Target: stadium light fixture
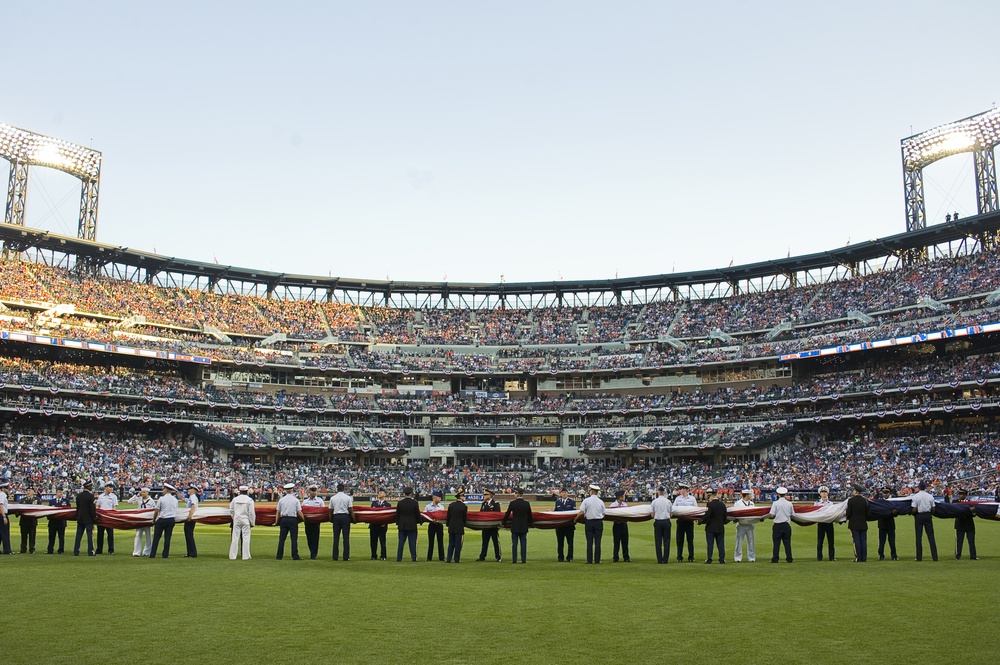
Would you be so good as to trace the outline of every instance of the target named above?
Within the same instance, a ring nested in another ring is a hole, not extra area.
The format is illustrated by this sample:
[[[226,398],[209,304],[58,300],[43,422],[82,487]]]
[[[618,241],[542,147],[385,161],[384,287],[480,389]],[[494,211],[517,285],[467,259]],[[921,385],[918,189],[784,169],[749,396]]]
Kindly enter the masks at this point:
[[[97,180],[100,176],[101,160],[101,152],[65,140],[34,133],[0,122],[0,155],[9,161],[51,168],[62,171],[85,181]]]
[[[926,228],[926,215],[924,195],[923,169],[930,164],[943,158],[970,151],[973,155],[977,200],[977,212],[981,214],[1000,210],[1000,196],[997,189],[994,149],[1000,142],[1000,110],[994,109],[983,113],[933,128],[901,140],[907,232]]]
[[[916,170],[945,157],[969,151],[994,148],[1000,141],[1000,110],[993,109],[984,113],[954,122],[939,126],[902,140],[904,167],[911,170]]]
[[[78,234],[81,239],[96,240],[96,234],[99,185],[101,165],[101,152],[64,140],[28,131],[0,122],[0,156],[10,161],[10,172],[3,223],[24,226],[25,206],[28,188],[28,171],[30,166],[48,167],[69,174],[81,180],[79,228]]]

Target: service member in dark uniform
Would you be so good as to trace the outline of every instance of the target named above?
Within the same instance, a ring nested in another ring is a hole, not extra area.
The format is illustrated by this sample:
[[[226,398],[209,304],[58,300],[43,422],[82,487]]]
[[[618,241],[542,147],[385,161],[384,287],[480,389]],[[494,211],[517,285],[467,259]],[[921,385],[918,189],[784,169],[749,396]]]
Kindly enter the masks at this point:
[[[467,520],[468,508],[464,501],[464,494],[460,489],[456,494],[456,500],[450,503],[447,510],[446,522],[449,538],[446,563],[460,563],[465,528]]]
[[[572,562],[574,551],[575,521],[568,526],[556,529],[557,545],[557,558],[559,562]],[[556,499],[555,506],[555,511],[568,511],[577,512],[576,502],[569,497],[567,488],[563,487],[560,491],[560,496]]]
[[[91,491],[93,483],[87,480],[84,484],[82,491],[76,496],[77,526],[74,547],[74,557],[79,555],[83,534],[86,533],[88,544],[88,556],[95,556],[94,547],[94,527],[97,522],[97,515],[95,498]]]
[[[700,522],[705,526],[707,546],[707,555],[706,564],[711,564],[713,560],[713,548],[717,545],[719,556],[719,564],[725,564],[725,544],[724,539],[727,510],[725,505],[718,497],[712,488],[706,489],[706,494],[710,499],[706,507],[706,511]]]
[[[918,492],[911,497],[911,512],[914,516],[914,522],[916,542],[916,560],[921,562],[923,553],[923,543],[922,534],[926,532],[932,560],[937,561],[938,557],[933,525],[933,515],[935,502],[933,496],[927,491],[927,484],[921,480],[918,485]]]
[[[899,513],[893,508],[890,516],[882,517],[878,518],[877,522],[879,543],[878,548],[878,556],[879,560],[884,560],[885,556],[885,545],[888,540],[892,560],[898,560],[895,541],[895,516]],[[882,498],[887,501],[892,497],[892,489],[887,487],[881,490]]]
[[[330,498],[329,505],[331,516],[333,535],[332,560],[337,561],[341,553],[341,542],[342,546],[343,561],[350,561],[350,526],[357,521],[353,510],[353,497],[347,493],[345,484],[338,482],[336,494]]]
[[[823,548],[825,539],[828,549],[828,557],[829,561],[835,561],[834,523],[829,523],[819,522],[817,525],[817,561],[823,561]],[[829,489],[825,486],[821,486],[818,491],[820,497],[818,501],[813,504],[816,506],[831,506],[833,502],[829,498]]]
[[[427,524],[428,540],[427,561],[432,561],[433,559],[435,540],[437,543],[437,552],[439,561],[444,561],[444,525],[436,521],[432,521]],[[435,488],[432,492],[432,501],[425,506],[425,512],[430,513],[438,512],[443,513],[447,510],[441,503],[443,496],[442,490]]]
[[[388,525],[386,524],[382,525],[371,523],[369,525],[369,531],[371,554],[371,560],[381,559],[386,561],[386,540]],[[383,491],[379,491],[376,499],[372,501],[371,508],[392,508],[391,503],[386,500],[386,493]]]
[[[971,506],[971,514],[967,515],[961,515],[955,518],[956,544],[955,559],[961,559],[964,541],[967,537],[969,546],[969,558],[972,560],[977,560],[977,555],[975,539],[976,526],[975,525],[975,507]],[[968,499],[968,492],[965,488],[958,491],[958,502],[966,502]]]
[[[19,519],[20,536],[20,553],[35,553],[38,518],[36,517],[21,515]],[[28,488],[25,495],[19,503],[29,505],[40,505],[40,500],[33,488]]]
[[[172,532],[176,522],[178,506],[178,501],[174,493],[179,490],[169,483],[164,482],[161,494],[155,505],[153,517],[154,522],[152,542],[150,548],[149,558],[156,558],[161,537],[163,541],[162,558],[168,558],[172,536]]]
[[[626,563],[630,562],[629,547],[629,531],[628,522],[624,520],[614,520],[614,510],[610,510],[607,514],[611,516],[613,520],[612,532],[613,538],[613,564],[620,561],[619,552]],[[624,498],[626,493],[622,490],[617,490],[615,493],[616,500],[610,505],[610,508],[620,508],[629,507]]]
[[[192,485],[188,487],[188,496],[186,501],[188,512],[184,523],[183,530],[185,539],[186,553],[185,558],[197,558],[197,548],[194,534],[196,526],[194,519],[195,513],[198,507],[200,487],[196,485]]]
[[[666,496],[666,488],[662,486],[657,486],[657,496],[651,504],[650,508],[654,523],[654,538],[655,550],[658,564],[665,564],[669,562],[671,546],[671,527],[670,512],[672,508],[672,503]],[[751,553],[754,548],[750,547]]]
[[[8,500],[6,491],[9,486],[8,482],[4,481],[0,483],[0,554],[8,555],[13,554],[10,545],[10,516],[8,510]]]
[[[496,562],[501,562],[501,554],[498,535],[499,533],[499,528],[489,528],[481,530],[482,548],[478,561],[485,561],[491,540],[492,542]],[[480,512],[491,512],[500,513],[501,509],[500,504],[495,500],[493,491],[489,490],[485,490],[484,495],[484,499],[480,507]]]
[[[413,487],[403,487],[404,498],[397,503],[396,520],[398,532],[397,562],[401,562],[404,548],[404,544],[408,545],[412,562],[417,562],[417,528],[420,518],[420,512],[419,505],[412,495]]]
[[[587,564],[599,564],[601,559],[601,545],[603,533],[603,519],[606,513],[606,508],[599,495],[600,491],[599,485],[589,484],[590,495],[581,502],[580,509],[576,521],[584,520],[585,526]]]
[[[520,546],[521,563],[526,564],[526,546],[528,529],[533,523],[533,518],[530,503],[523,498],[523,492],[522,488],[515,488],[515,499],[509,503],[502,522],[509,525],[512,539],[512,563],[517,563],[518,546]]]
[[[51,554],[56,553],[63,554],[65,545],[65,534],[67,523],[67,518],[48,517],[48,545],[46,553]],[[70,508],[72,504],[68,496],[65,496],[63,488],[56,488],[55,495],[49,502],[50,506],[62,508]],[[55,545],[58,538],[58,551],[55,550]]]
[[[105,486],[105,490],[95,497],[96,508],[100,511],[105,511],[116,510],[119,502],[118,496],[114,493],[114,483],[108,482]],[[101,555],[104,550],[105,535],[107,538],[108,547],[107,551],[109,555],[113,555],[115,550],[114,533],[114,529],[103,525],[99,523],[97,527],[97,543],[96,554]]]
[[[298,521],[305,521],[301,508],[301,502],[293,493],[295,489],[295,483],[287,483],[282,487],[285,493],[279,501],[276,510],[275,526],[279,526],[279,538],[276,559],[280,561],[283,557],[286,537],[291,541],[291,555],[293,560],[301,560],[298,550]]]
[[[846,517],[852,536],[856,562],[867,562],[867,533],[868,527],[867,520],[869,516],[869,503],[864,494],[864,487],[855,483],[852,496],[846,503]]]
[[[794,513],[794,505],[787,499],[788,489],[780,485],[775,491],[777,498],[772,504],[768,514],[761,518],[761,522],[767,519],[773,519],[772,534],[773,554],[770,563],[778,563],[780,548],[783,544],[787,563],[792,563],[793,559],[791,547],[791,518]]]
[[[311,560],[315,560],[318,555],[321,523],[314,521],[304,521],[304,529],[308,548]],[[308,488],[309,496],[301,501],[302,507],[321,508],[326,508],[326,503],[323,498],[318,496],[318,485],[312,485]]]
[[[675,535],[677,552],[677,562],[682,562],[683,546],[686,539],[687,542],[687,562],[694,562],[694,520],[677,518],[676,523],[676,531]],[[672,504],[674,509],[681,508],[698,508],[697,500],[689,494],[689,484],[681,483],[677,485],[678,493]]]

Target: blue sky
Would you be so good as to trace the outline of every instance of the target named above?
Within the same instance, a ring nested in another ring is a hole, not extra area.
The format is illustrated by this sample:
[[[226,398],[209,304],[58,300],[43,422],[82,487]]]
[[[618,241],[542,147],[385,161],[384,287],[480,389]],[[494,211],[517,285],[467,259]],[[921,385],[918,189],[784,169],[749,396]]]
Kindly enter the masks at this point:
[[[912,133],[990,109],[1000,94],[990,83],[998,61],[994,40],[970,37],[970,27],[998,24],[1000,3],[602,2],[564,2],[40,2],[2,4],[8,92],[0,96],[0,121],[95,147],[104,153],[98,240],[169,255],[286,272],[398,280],[517,281],[624,276],[718,267],[828,249],[905,230],[899,140]],[[64,174],[34,168],[29,185],[28,224],[75,235],[79,184]],[[967,217],[976,211],[970,156],[956,156],[926,169],[927,211],[933,223],[955,209]]]

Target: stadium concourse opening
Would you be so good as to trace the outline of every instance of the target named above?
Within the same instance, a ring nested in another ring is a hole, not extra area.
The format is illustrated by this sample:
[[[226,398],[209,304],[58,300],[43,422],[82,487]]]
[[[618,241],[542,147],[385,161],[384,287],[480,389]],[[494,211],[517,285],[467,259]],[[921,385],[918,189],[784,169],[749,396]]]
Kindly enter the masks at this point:
[[[502,450],[482,451],[478,450],[472,451],[459,449],[455,449],[453,458],[445,456],[443,464],[447,466],[454,466],[476,468],[489,471],[493,471],[505,469],[519,469],[530,470],[536,467],[535,455],[531,452],[522,451]]]

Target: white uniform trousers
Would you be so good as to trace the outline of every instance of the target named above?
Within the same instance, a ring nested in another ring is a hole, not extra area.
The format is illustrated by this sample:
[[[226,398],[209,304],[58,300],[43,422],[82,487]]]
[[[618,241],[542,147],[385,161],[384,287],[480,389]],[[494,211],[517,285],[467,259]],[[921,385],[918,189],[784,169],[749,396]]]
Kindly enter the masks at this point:
[[[754,532],[755,526],[752,524],[743,524],[738,522],[736,529],[736,545],[733,560],[739,563],[742,559],[742,543],[745,538],[747,544],[747,554],[750,562],[755,562],[755,555]]]
[[[237,559],[237,554],[239,547],[239,540],[242,536],[243,541],[242,554],[242,559],[246,560],[251,559],[250,548],[251,527],[249,524],[237,525],[234,524],[232,532],[232,539],[229,556],[231,560]]]
[[[151,546],[151,527],[147,526],[136,529],[134,541],[133,556],[140,556],[149,557]]]

